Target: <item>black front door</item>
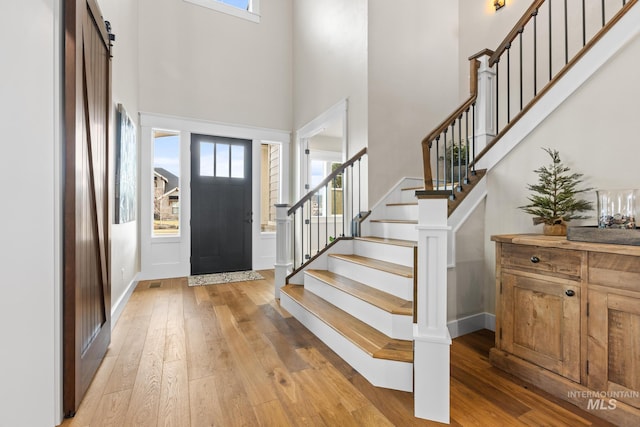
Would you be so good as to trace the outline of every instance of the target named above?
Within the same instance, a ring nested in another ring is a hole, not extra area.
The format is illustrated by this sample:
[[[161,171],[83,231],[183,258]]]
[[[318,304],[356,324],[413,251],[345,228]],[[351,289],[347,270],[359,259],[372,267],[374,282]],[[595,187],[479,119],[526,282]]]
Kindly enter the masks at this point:
[[[252,216],[251,141],[247,140],[192,134],[191,143],[191,274],[198,274],[250,270],[252,266]]]

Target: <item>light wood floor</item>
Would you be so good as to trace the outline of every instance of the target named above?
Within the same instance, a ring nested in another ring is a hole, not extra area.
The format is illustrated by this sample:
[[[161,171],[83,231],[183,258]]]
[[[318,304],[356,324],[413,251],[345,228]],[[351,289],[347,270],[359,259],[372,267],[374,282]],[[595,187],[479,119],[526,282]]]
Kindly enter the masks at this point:
[[[437,424],[413,418],[413,401],[410,393],[375,388],[280,307],[273,297],[273,272],[263,271],[266,280],[188,288],[186,278],[141,282],[133,294],[114,330],[110,348],[75,418],[66,420],[62,426],[279,426],[420,426]],[[492,332],[485,330],[454,340],[451,351],[451,424],[455,426],[561,426],[610,425],[571,405],[558,400],[490,366],[486,357],[494,339]]]

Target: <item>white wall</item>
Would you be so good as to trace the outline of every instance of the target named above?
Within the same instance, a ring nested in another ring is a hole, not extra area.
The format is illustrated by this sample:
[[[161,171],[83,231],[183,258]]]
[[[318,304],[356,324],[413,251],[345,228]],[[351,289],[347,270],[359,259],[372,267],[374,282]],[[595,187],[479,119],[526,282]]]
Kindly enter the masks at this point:
[[[0,32],[3,67],[0,82],[0,132],[3,142],[3,154],[0,158],[0,179],[4,183],[3,194],[5,209],[0,210],[0,221],[3,225],[2,236],[2,297],[0,301],[0,402],[1,424],[9,426],[52,426],[58,423],[61,410],[59,373],[61,361],[60,343],[61,277],[61,194],[60,81],[59,57],[61,37],[60,24],[60,2],[56,0],[24,0],[17,2],[3,2],[0,14]]]
[[[112,49],[112,81],[113,123],[112,134],[114,138],[116,134],[117,118],[115,112],[117,105],[121,102],[134,123],[138,125],[138,28],[138,0],[99,0],[100,6],[105,19],[111,23],[113,33],[117,36]],[[111,224],[111,289],[112,311],[115,321],[121,311],[128,298],[127,290],[132,290],[136,282],[140,267],[139,218],[140,212],[138,203],[136,220],[125,224]],[[115,181],[115,165],[113,159],[111,163],[112,191]],[[111,159],[115,158],[115,138],[111,145]],[[111,217],[115,218],[114,203],[110,206],[112,210]],[[140,153],[140,141],[138,137],[138,165]],[[113,190],[109,200],[114,200]]]
[[[457,106],[458,76],[458,2],[432,2],[420,0],[401,0],[397,1],[369,0],[368,73],[369,89],[368,94],[369,198],[374,204],[397,182],[404,177],[419,177],[423,176],[421,140]]]
[[[367,0],[323,0],[293,0],[293,129],[299,129],[344,99],[348,99],[348,138],[349,144],[347,156],[351,156],[367,145]]]
[[[640,87],[637,83],[637,69],[640,65],[640,37],[636,37],[564,103],[488,173],[488,195],[486,204],[485,245],[486,290],[485,295],[486,311],[495,313],[495,246],[489,239],[494,234],[533,232],[540,233],[541,229],[532,225],[531,217],[517,208],[526,203],[527,192],[526,185],[537,181],[537,176],[532,170],[549,162],[549,157],[540,147],[550,147],[559,150],[562,159],[574,172],[584,173],[584,185],[597,188],[640,188],[637,163],[640,154],[637,100],[640,96]],[[596,224],[595,212],[592,219],[573,223],[569,225]],[[587,195],[595,204],[595,191]]]
[[[460,38],[459,47],[459,75],[460,101],[469,97],[469,57],[485,49],[495,50],[526,10],[532,4],[531,0],[506,0],[506,6],[496,11],[493,5],[493,0],[459,0],[459,34]]]
[[[258,24],[180,0],[139,0],[139,71],[140,79],[139,106],[141,111],[195,119],[287,130],[291,129],[292,71],[291,44],[291,0],[273,0],[261,2],[261,20]]]

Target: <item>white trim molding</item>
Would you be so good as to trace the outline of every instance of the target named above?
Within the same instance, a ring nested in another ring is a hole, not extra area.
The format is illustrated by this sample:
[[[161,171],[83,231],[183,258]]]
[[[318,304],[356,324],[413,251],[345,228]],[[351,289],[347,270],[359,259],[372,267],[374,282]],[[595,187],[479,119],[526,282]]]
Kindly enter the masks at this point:
[[[291,133],[287,131],[172,116],[145,112],[140,112],[141,135],[140,188],[141,270],[139,280],[186,276],[190,274],[190,260],[191,250],[190,205],[191,201],[190,182],[191,170],[190,157],[191,134],[201,134],[252,140],[253,144],[252,203],[254,212],[259,211],[260,195],[260,144],[264,142],[281,144],[282,150],[281,195],[285,198],[289,193],[289,152]],[[152,178],[153,174],[152,155],[152,134],[153,128],[180,132],[180,192],[181,198],[180,235],[169,237],[152,237]],[[275,239],[271,236],[264,236],[260,229],[260,221],[254,221],[252,233],[252,268],[257,269],[271,268],[275,262]]]

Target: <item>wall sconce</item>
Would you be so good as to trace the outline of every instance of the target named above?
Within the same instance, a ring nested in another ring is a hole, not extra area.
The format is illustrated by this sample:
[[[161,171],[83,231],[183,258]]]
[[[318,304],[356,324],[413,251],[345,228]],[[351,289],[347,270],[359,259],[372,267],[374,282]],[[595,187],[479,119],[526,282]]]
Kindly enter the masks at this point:
[[[505,6],[505,0],[494,0],[494,6],[496,11]]]

